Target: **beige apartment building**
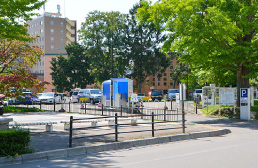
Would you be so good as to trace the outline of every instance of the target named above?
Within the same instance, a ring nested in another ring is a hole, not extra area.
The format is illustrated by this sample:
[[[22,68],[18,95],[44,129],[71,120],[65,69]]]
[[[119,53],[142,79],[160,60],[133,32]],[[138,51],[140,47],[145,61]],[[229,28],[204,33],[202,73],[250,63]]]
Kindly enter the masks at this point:
[[[51,71],[50,67],[51,65],[50,61],[61,54],[66,57],[67,55],[65,48],[66,45],[77,41],[76,21],[65,18],[61,18],[61,13],[52,13],[44,12],[46,13],[39,17],[27,22],[29,25],[28,30],[31,36],[40,36],[30,45],[41,47],[44,54],[41,57],[41,61],[39,62],[30,69],[32,73],[36,75],[40,79],[48,82],[51,84],[46,86],[45,92],[50,92],[55,91],[55,87],[52,84],[52,76],[50,75]]]

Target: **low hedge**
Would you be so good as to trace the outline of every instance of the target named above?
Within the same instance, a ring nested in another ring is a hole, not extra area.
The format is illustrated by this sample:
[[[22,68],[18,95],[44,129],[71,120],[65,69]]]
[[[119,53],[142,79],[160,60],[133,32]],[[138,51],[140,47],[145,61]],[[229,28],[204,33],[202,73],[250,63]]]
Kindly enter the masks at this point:
[[[45,111],[40,109],[39,109],[35,107],[23,107],[9,106],[5,106],[4,109],[4,113],[10,113],[19,112],[17,113],[22,112],[34,112]]]
[[[30,131],[27,131],[18,129],[16,130],[13,129],[9,130],[0,130],[0,157],[7,156],[14,156],[27,153],[32,153],[32,149],[29,148],[30,138]]]

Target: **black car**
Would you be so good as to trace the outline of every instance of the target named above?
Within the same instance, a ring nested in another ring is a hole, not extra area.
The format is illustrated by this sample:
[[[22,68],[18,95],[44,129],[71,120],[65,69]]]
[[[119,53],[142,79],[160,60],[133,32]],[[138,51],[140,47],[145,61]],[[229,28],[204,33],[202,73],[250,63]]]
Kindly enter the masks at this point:
[[[153,91],[151,97],[152,101],[156,101],[155,100],[161,101],[162,99],[162,93],[159,91]]]

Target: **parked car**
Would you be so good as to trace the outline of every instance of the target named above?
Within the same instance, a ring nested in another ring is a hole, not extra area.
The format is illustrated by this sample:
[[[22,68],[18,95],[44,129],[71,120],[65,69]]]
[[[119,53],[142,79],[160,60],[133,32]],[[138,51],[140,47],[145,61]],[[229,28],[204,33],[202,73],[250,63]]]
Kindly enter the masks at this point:
[[[101,90],[97,89],[80,89],[79,93],[78,94],[79,99],[83,98],[87,98],[86,102],[90,102],[91,104],[95,104],[95,103],[100,101],[101,99],[102,94]]]
[[[168,100],[176,100],[176,93],[179,93],[179,89],[168,89]]]
[[[145,93],[139,93],[137,94],[137,98],[140,102],[144,96],[145,98]]]
[[[55,100],[55,103],[61,103],[61,96],[59,96],[55,93],[53,92],[49,92],[47,93],[43,93],[38,97],[39,101],[39,102],[44,103],[54,103]]]
[[[79,96],[78,95],[79,91],[74,91],[72,94],[71,99],[70,97],[70,101],[73,103],[75,103],[79,102]]]
[[[0,115],[3,115],[4,111],[3,106],[4,108],[3,104],[3,101],[5,97],[5,95],[1,94],[0,95]]]
[[[69,103],[70,102],[70,98],[67,94],[63,93],[57,93],[57,96],[61,96],[60,97],[64,104],[65,103]]]
[[[33,97],[32,92],[23,92],[21,96],[20,94],[17,98],[10,98],[8,101],[9,104],[34,104],[32,103],[39,101],[36,99],[38,98],[34,96]]]
[[[159,101],[163,100],[162,99],[162,95],[161,91],[153,91],[151,97],[152,101],[158,100]]]

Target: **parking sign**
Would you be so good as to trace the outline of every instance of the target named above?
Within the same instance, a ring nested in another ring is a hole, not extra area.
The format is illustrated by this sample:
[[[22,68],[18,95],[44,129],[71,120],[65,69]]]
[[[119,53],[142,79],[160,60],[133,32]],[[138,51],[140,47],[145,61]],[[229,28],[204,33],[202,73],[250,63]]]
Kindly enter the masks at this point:
[[[247,99],[248,95],[248,89],[243,89],[241,88],[240,92],[241,96],[239,96],[243,98],[246,97]]]

